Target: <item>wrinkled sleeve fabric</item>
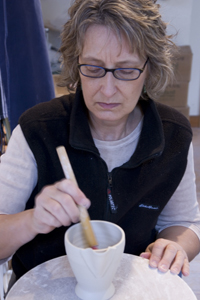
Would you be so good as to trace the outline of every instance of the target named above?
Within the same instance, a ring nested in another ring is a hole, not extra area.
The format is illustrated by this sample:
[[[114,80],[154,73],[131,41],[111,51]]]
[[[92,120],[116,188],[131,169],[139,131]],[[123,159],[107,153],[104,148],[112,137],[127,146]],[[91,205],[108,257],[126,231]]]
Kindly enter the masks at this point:
[[[1,156],[0,169],[0,214],[12,214],[20,212],[24,210],[27,202],[37,182],[37,167],[35,159],[26,141],[21,129],[20,125],[19,125],[14,129],[7,148],[6,153]]]
[[[200,216],[199,205],[197,199],[195,179],[194,163],[193,152],[193,146],[191,142],[190,148],[188,154],[188,160],[186,170],[184,175],[178,187],[173,195],[163,210],[158,219],[156,227],[157,231],[159,232],[168,227],[175,226],[183,226],[189,228],[195,232],[200,240]]]

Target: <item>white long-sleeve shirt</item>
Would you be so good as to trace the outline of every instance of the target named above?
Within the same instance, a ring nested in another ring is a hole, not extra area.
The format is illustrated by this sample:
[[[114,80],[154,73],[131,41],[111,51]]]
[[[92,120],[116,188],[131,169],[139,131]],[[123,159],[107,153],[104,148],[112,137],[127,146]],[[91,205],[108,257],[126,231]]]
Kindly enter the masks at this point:
[[[1,156],[0,171],[0,214],[12,214],[20,212],[24,210],[27,201],[37,182],[37,165],[34,157],[27,143],[20,126],[18,125],[13,132],[5,154]],[[181,182],[173,195],[159,216],[156,227],[159,232],[168,227],[173,226],[183,226],[189,228],[195,232],[200,240],[200,213],[196,195],[195,174],[194,170],[193,149],[192,144],[191,144],[188,155],[188,161],[186,170]],[[94,141],[102,157],[107,163],[109,171],[122,164],[129,159],[137,145],[142,127],[142,120],[134,131],[126,137],[118,141],[102,141],[94,139]]]

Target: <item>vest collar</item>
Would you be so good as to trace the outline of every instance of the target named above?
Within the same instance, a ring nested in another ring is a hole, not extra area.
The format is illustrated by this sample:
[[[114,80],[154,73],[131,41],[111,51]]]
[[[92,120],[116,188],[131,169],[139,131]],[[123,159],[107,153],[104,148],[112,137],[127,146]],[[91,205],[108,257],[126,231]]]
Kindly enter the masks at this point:
[[[127,168],[128,167],[136,166],[142,163],[161,155],[164,149],[165,141],[162,121],[158,112],[154,101],[150,99],[146,100],[140,99],[140,101],[144,114],[143,126],[136,150],[130,160],[125,164]]]
[[[72,104],[72,110],[70,120],[70,133],[69,142],[72,147],[77,149],[89,151],[95,153],[99,155],[99,152],[95,145],[93,140],[88,122],[88,114],[86,106],[84,102],[82,91],[79,87],[76,92],[75,97]]]
[[[124,167],[129,168],[136,166],[140,164],[153,158],[161,155],[163,151],[165,143],[162,123],[154,101],[150,99],[146,100],[139,99],[144,113],[143,126],[137,147],[134,154],[128,162],[124,164]],[[98,150],[95,145],[92,137],[88,122],[88,116],[87,109],[85,105],[81,89],[78,88],[74,98],[72,106],[72,110],[70,120],[70,134],[69,141],[71,146],[76,149],[88,151],[93,153],[97,155],[100,155]]]

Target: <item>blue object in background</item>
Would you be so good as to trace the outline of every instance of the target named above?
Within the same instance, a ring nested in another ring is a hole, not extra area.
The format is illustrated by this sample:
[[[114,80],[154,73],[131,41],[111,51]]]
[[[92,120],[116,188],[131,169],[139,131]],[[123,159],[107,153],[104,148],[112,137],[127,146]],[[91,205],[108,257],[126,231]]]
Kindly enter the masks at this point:
[[[0,118],[6,117],[6,108],[12,131],[17,124],[19,117],[24,111],[38,103],[48,101],[55,97],[53,81],[51,71],[48,54],[47,44],[40,3],[40,0],[0,0],[0,89],[2,98],[0,111],[3,111],[3,116],[0,115]],[[4,103],[4,109],[1,108]]]

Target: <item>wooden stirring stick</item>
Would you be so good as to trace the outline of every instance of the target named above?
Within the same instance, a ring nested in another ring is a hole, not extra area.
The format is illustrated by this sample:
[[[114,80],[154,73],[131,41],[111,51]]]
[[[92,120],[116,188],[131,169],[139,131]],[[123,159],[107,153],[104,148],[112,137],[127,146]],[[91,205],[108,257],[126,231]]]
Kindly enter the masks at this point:
[[[78,206],[80,213],[80,219],[83,229],[84,234],[89,246],[94,249],[96,249],[98,244],[93,231],[90,221],[89,215],[85,207],[78,205]],[[71,180],[78,186],[75,176],[70,163],[69,158],[65,149],[63,146],[61,146],[56,148],[57,153],[59,157],[62,168],[66,178]]]

